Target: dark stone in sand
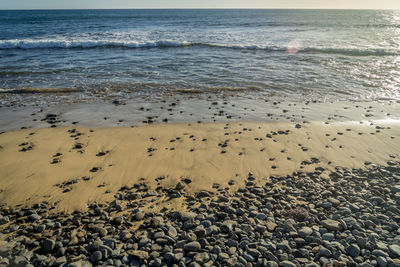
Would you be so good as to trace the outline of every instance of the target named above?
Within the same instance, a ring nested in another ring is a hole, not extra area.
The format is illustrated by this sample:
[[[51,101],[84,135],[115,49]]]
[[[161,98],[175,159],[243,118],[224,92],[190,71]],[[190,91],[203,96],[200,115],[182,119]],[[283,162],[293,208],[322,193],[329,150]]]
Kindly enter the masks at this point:
[[[93,252],[90,259],[91,259],[91,261],[96,263],[97,262],[101,260],[102,258],[102,252],[100,251],[96,251],[94,252]]]
[[[184,245],[184,250],[190,252],[196,252],[200,250],[201,248],[201,246],[199,242],[195,241],[188,243]]]
[[[52,252],[53,248],[54,250],[55,245],[55,241],[50,239],[45,239],[42,244],[42,248],[44,251],[44,252],[48,253]]]

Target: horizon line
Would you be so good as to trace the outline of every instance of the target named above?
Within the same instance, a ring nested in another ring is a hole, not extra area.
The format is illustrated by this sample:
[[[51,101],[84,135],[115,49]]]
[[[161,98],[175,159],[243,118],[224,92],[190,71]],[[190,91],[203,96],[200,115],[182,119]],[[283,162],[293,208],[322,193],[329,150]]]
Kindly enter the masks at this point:
[[[251,7],[247,8],[239,7],[213,7],[189,8],[181,7],[159,8],[152,8],[147,8],[32,8],[10,9],[4,9],[0,8],[0,11],[37,11],[44,10],[42,11],[63,10],[67,11],[70,10],[228,10],[232,9],[241,10],[253,10],[257,9],[262,10],[361,10],[359,11],[366,10],[400,10],[400,8],[320,8],[316,7],[306,8],[300,8],[292,7],[294,8],[276,7]]]

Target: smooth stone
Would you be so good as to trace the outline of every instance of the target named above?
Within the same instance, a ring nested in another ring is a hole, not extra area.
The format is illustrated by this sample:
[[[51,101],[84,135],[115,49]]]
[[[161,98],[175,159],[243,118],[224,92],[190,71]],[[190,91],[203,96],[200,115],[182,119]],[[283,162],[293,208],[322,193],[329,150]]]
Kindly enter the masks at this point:
[[[284,240],[276,245],[278,250],[279,249],[280,249],[284,251],[291,251],[291,248],[288,241],[286,240]]]
[[[278,267],[279,266],[277,262],[273,261],[267,261],[266,266],[267,267]]]
[[[60,265],[66,262],[67,262],[67,260],[65,256],[63,256],[58,258],[57,258],[55,263],[56,265]]]
[[[385,257],[381,256],[379,256],[377,260],[378,266],[381,267],[387,267],[387,261]]]
[[[262,220],[263,220],[263,221],[267,219],[267,216],[263,213],[258,213],[256,216],[257,219]]]
[[[1,225],[5,224],[9,222],[9,220],[8,216],[4,216],[0,215],[0,225]]]
[[[221,252],[221,253],[218,254],[218,259],[222,260],[223,261],[227,260],[228,258],[229,260],[229,255],[226,253]]]
[[[273,232],[277,226],[277,224],[271,221],[267,221],[266,224],[266,228],[267,226],[268,231]]]
[[[229,198],[225,196],[221,196],[223,195],[219,196],[217,201],[220,202],[229,202]]]
[[[40,221],[41,217],[37,214],[35,213],[28,216],[28,218],[29,220],[34,221]]]
[[[250,262],[255,262],[255,258],[249,253],[246,251],[245,251],[242,256],[243,256],[244,259]]]
[[[126,252],[128,253],[128,255],[134,258],[140,258],[138,259],[144,260],[149,258],[149,256],[148,252],[140,250],[130,250]]]
[[[184,245],[184,250],[190,252],[196,252],[200,250],[201,248],[201,247],[200,243],[196,241],[191,241],[193,242],[190,242]]]
[[[360,254],[360,249],[358,245],[356,244],[352,244],[346,248],[346,252],[352,257],[355,258],[359,256]]]
[[[193,212],[183,212],[185,213],[181,213],[181,218],[183,221],[187,221],[193,219],[197,216],[197,214]]]
[[[147,245],[150,241],[150,239],[145,236],[141,237],[141,238],[138,243],[139,247],[143,247]]]
[[[104,228],[100,227],[96,227],[95,230],[101,237],[103,237],[107,235],[107,230]]]
[[[330,241],[334,240],[335,237],[334,234],[330,233],[324,233],[322,236],[322,240],[325,240]]]
[[[399,258],[400,256],[400,246],[395,244],[390,245],[388,246],[389,250],[389,252],[395,256],[395,257]]]
[[[267,227],[263,225],[259,225],[259,224],[255,226],[255,231],[262,234],[263,233],[265,232],[267,228],[265,228]]]
[[[384,257],[388,257],[389,255],[385,252],[384,251],[379,249],[376,249],[372,251],[372,255],[376,256],[377,257],[381,256]]]
[[[299,236],[304,238],[310,235],[311,235],[313,230],[310,227],[304,226],[302,227],[298,230],[298,232]]]
[[[78,244],[79,242],[78,238],[79,237],[75,236],[72,238],[71,239],[69,243],[69,246],[73,246]]]
[[[332,256],[332,254],[330,250],[326,248],[321,246],[319,250],[319,255],[324,257],[328,257],[328,258]]]
[[[257,250],[252,248],[250,248],[246,251],[249,253],[254,257],[257,258],[261,257],[261,253]]]
[[[204,252],[205,253],[195,253],[197,254],[193,257],[196,262],[203,264],[207,262],[210,258],[208,253]],[[225,255],[219,255],[219,258],[220,256],[222,260],[227,258],[226,257]],[[225,253],[220,253],[223,254],[227,254]],[[228,257],[229,259],[229,256]]]
[[[172,227],[174,226],[170,226],[169,225],[167,234],[171,237],[173,237],[173,238],[177,236],[177,232],[176,228]]]
[[[280,262],[279,266],[284,267],[297,267],[297,265],[290,261],[283,261],[281,262]]]
[[[391,191],[395,193],[400,192],[400,185],[395,185],[391,187]]]
[[[331,202],[334,206],[336,206],[340,205],[340,201],[341,200],[337,199],[331,197],[327,199],[329,200],[327,201]]]
[[[328,220],[324,220],[320,222],[322,226],[328,229],[328,230],[335,231],[339,231],[341,229],[340,222],[335,220],[327,219]]]
[[[92,262],[97,262],[101,260],[102,259],[102,255],[101,251],[96,251],[92,253],[91,258],[90,258]]]
[[[65,248],[64,247],[60,247],[57,251],[56,256],[60,257],[65,255]]]
[[[151,224],[153,227],[160,227],[161,225],[162,223],[163,225],[163,218],[161,217],[154,217],[153,219],[152,217]]]
[[[233,228],[236,223],[236,222],[229,220],[227,220],[223,222],[220,227],[221,231],[226,232],[224,233],[228,233],[232,232]]]
[[[332,203],[330,202],[324,202],[322,205],[323,208],[328,209],[332,207]]]
[[[161,231],[160,232],[156,232],[153,236],[153,240],[159,238],[163,238],[165,235],[165,233]]]
[[[47,253],[49,253],[54,249],[55,245],[55,241],[50,239],[45,239],[42,244],[42,246],[43,250]]]

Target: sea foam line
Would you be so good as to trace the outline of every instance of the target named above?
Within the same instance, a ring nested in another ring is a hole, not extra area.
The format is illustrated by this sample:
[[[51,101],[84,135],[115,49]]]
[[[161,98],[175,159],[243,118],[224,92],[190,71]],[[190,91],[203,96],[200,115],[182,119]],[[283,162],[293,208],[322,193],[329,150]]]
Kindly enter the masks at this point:
[[[286,52],[289,47],[276,45],[277,46],[270,46],[231,44],[219,44],[195,42],[179,41],[164,40],[144,42],[132,41],[96,40],[85,40],[79,41],[44,39],[39,40],[29,39],[23,39],[19,40],[0,40],[0,50],[11,49],[70,49],[79,48],[83,49],[100,48],[165,48],[199,46],[214,48],[253,50],[259,50],[275,52]],[[309,53],[332,54],[340,54],[352,56],[396,56],[400,55],[400,50],[379,49],[369,48],[370,49],[356,48],[302,47],[299,47],[298,53]]]

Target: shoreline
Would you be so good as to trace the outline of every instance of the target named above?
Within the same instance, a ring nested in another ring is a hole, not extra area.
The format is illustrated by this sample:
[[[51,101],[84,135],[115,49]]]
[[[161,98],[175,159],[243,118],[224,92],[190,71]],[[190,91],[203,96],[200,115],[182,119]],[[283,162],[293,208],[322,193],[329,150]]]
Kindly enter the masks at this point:
[[[70,103],[53,105],[48,103],[40,105],[35,105],[0,107],[0,131],[6,131],[30,128],[65,127],[71,126],[103,128],[116,127],[127,127],[157,124],[196,122],[208,123],[217,122],[225,122],[229,123],[238,121],[261,122],[320,122],[329,123],[336,122],[357,121],[361,123],[371,123],[382,120],[400,120],[400,103],[395,101],[371,102],[340,101],[334,102],[321,102],[313,101],[307,102],[281,101],[233,96],[225,96],[220,99],[217,95],[197,98],[176,95],[162,99],[130,99],[126,100],[120,99],[90,103]]]

